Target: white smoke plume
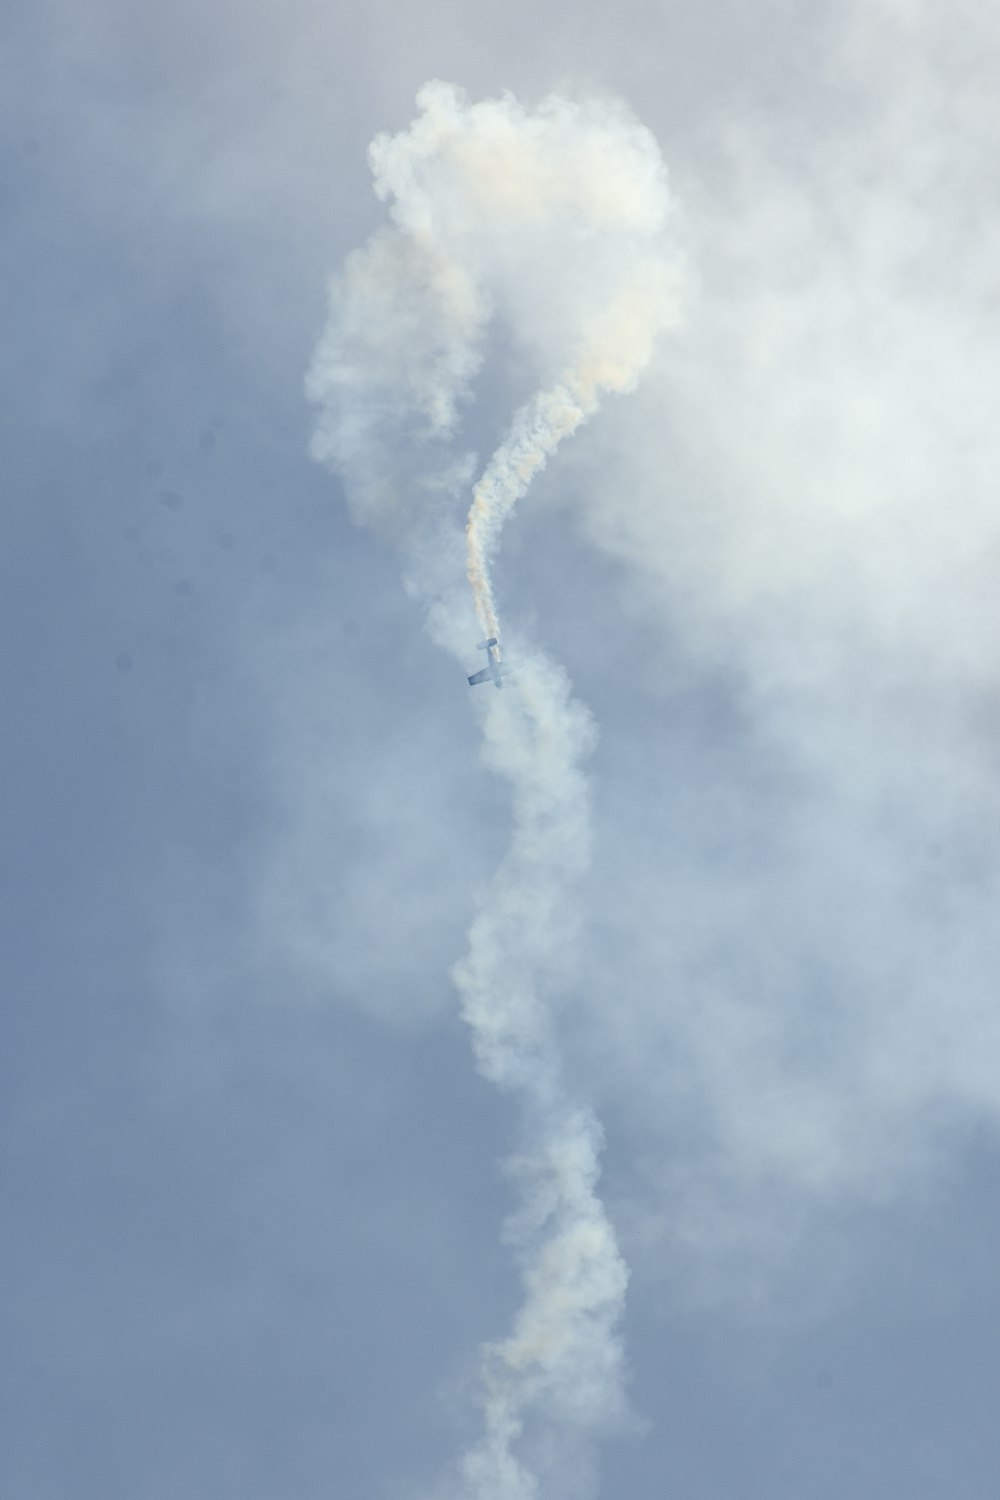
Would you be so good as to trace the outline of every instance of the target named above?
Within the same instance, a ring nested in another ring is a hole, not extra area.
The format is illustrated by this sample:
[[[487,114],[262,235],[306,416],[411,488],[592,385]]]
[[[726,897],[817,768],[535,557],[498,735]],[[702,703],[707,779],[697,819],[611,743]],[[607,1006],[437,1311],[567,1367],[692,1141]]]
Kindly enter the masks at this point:
[[[1000,1115],[1000,934],[998,625],[1000,310],[995,288],[1000,212],[991,188],[1000,141],[997,19],[967,9],[959,26],[927,5],[857,7],[846,95],[843,58],[831,68],[842,113],[802,133],[784,116],[763,126],[738,117],[711,160],[689,164],[683,179],[686,229],[699,273],[698,303],[631,400],[613,405],[568,456],[584,478],[613,466],[630,498],[624,507],[600,484],[577,485],[593,543],[622,560],[641,626],[678,654],[664,673],[655,659],[647,674],[655,700],[677,707],[677,683],[698,683],[654,749],[634,738],[627,753],[645,798],[609,779],[600,838],[600,928],[593,945],[592,1057],[605,1108],[629,1137],[634,1210],[615,1200],[636,1280],[666,1278],[665,1293],[769,1306],[787,1298],[789,1258],[837,1283],[863,1242],[842,1246],[859,1207],[931,1190],[965,1167],[970,1136],[993,1140]],[[715,700],[733,717],[691,735],[688,706]],[[609,979],[623,986],[628,1002],[609,1011],[598,998]],[[676,778],[659,770],[673,735],[682,772]],[[655,851],[641,872],[640,837]]]
[[[656,337],[674,318],[683,277],[668,233],[671,205],[663,162],[654,139],[618,101],[550,98],[530,112],[509,96],[472,105],[454,87],[432,82],[418,96],[420,114],[408,131],[375,140],[370,153],[377,194],[389,203],[392,225],[379,230],[331,284],[330,317],[308,377],[308,392],[321,408],[312,453],[339,473],[356,516],[389,537],[406,555],[411,581],[427,602],[434,638],[457,655],[468,655],[472,615],[462,573],[467,573],[479,629],[489,637],[501,634],[489,569],[504,522],[561,442],[594,414],[604,393],[631,390],[651,357]],[[592,1485],[592,1437],[625,1417],[620,1320],[628,1274],[597,1192],[601,1131],[591,1111],[572,1099],[561,1074],[553,997],[566,978],[573,933],[570,893],[589,856],[589,791],[582,765],[595,731],[561,671],[536,651],[522,650],[508,692],[482,694],[485,762],[511,784],[512,840],[471,929],[467,954],[453,971],[478,1064],[485,1076],[521,1099],[526,1145],[510,1168],[522,1200],[507,1229],[522,1271],[524,1299],[509,1336],[484,1348],[482,1379],[483,1436],[459,1463],[459,1492],[476,1500],[529,1500],[540,1493],[581,1497]],[[456,436],[474,378],[491,353],[534,385],[472,490],[463,562],[457,521],[475,466]]]

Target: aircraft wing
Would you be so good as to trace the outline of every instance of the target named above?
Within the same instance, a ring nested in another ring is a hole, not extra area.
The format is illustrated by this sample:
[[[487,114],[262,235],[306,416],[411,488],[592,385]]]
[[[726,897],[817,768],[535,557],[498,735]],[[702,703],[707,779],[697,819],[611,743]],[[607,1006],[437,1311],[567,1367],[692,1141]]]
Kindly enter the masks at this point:
[[[487,667],[468,677],[468,682],[470,686],[489,680],[492,674],[489,667]]]

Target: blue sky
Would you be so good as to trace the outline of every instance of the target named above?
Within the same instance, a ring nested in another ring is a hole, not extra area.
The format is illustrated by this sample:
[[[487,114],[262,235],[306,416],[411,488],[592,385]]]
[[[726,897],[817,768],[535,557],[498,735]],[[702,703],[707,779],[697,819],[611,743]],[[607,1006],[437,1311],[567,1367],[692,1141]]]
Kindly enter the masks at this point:
[[[566,1079],[605,1129],[601,1197],[631,1273],[623,1329],[634,1428],[600,1445],[599,1493],[698,1500],[832,1500],[845,1494],[995,1500],[1000,1474],[990,1398],[1000,1376],[996,1285],[997,952],[995,265],[996,25],[975,11],[949,24],[924,6],[650,9],[591,14],[549,3],[498,10],[226,7],[133,10],[108,0],[83,14],[61,4],[11,8],[5,29],[0,443],[3,447],[3,1006],[0,1489],[35,1497],[433,1496],[477,1435],[477,1351],[509,1330],[521,1295],[502,1228],[516,1191],[499,1164],[526,1139],[515,1105],[475,1071],[451,973],[510,835],[507,788],[481,761],[482,708],[458,663],[427,634],[411,555],[353,522],[340,476],[309,459],[315,416],[302,384],[327,317],[326,279],[386,221],[364,154],[375,132],[407,128],[421,84],[443,76],[482,96],[617,93],[659,140],[691,279],[683,312],[633,394],[614,398],[555,457],[506,530],[494,578],[512,634],[562,664],[600,733],[587,763],[593,848],[570,898],[577,925],[555,1023]],[[514,339],[492,343],[455,449],[489,455],[524,379]],[[387,459],[402,475],[416,462],[400,440]]]

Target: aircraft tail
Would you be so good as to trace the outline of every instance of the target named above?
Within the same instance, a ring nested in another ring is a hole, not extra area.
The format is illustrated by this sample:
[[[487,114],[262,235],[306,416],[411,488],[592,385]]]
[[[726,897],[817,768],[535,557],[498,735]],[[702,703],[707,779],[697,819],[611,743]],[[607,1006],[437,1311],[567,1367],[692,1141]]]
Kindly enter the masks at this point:
[[[498,645],[497,637],[490,637],[489,639],[482,641],[477,645],[477,649],[485,650]]]

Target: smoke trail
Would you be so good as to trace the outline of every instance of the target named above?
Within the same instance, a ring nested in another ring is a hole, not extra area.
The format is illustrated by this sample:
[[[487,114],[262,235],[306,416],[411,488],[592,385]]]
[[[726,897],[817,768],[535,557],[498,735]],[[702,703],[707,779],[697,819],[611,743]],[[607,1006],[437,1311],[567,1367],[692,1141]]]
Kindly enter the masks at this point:
[[[471,475],[472,459],[454,444],[461,408],[484,357],[490,324],[501,327],[538,384],[474,486],[466,530],[466,570],[481,631],[500,635],[489,568],[504,522],[563,439],[595,413],[604,392],[630,390],[650,358],[656,336],[675,314],[678,259],[664,239],[669,206],[664,167],[655,141],[618,102],[547,99],[531,114],[508,96],[470,106],[457,89],[433,82],[417,96],[422,112],[407,132],[375,139],[370,152],[377,194],[389,202],[394,227],[378,232],[331,285],[331,313],[306,385],[321,410],[311,451],[339,471],[357,516],[391,535],[407,552],[412,582],[430,604],[429,625],[439,642],[458,656],[468,654],[470,615],[457,587],[454,504]],[[533,1500],[543,1479],[550,1494],[580,1497],[591,1487],[591,1440],[625,1417],[620,1321],[628,1274],[597,1192],[601,1130],[591,1111],[575,1102],[562,1076],[552,999],[565,980],[573,936],[570,891],[589,858],[589,791],[582,764],[595,739],[590,715],[572,698],[565,674],[539,653],[523,651],[512,690],[485,697],[484,759],[511,787],[513,828],[510,846],[471,928],[467,954],[453,971],[479,1069],[521,1101],[525,1146],[509,1167],[522,1204],[506,1230],[520,1266],[525,1296],[509,1336],[483,1348],[481,1397],[484,1433],[458,1464],[459,1493],[480,1500]]]
[[[525,1150],[509,1165],[523,1204],[507,1228],[521,1266],[525,1297],[510,1335],[484,1350],[482,1403],[485,1425],[484,1437],[460,1462],[462,1481],[479,1500],[526,1500],[538,1492],[533,1469],[564,1476],[572,1461],[576,1478],[571,1492],[581,1493],[590,1437],[623,1417],[622,1358],[618,1327],[628,1275],[596,1191],[601,1132],[590,1112],[573,1104],[562,1081],[548,993],[559,982],[557,951],[573,937],[565,892],[588,858],[588,786],[579,762],[593,744],[593,727],[584,709],[572,700],[564,673],[536,658],[516,689],[492,707],[487,723],[487,763],[511,781],[516,816],[511,844],[470,932],[468,953],[454,972],[480,1071],[521,1098],[525,1112]],[[519,1443],[534,1455],[530,1468],[517,1453]]]
[[[672,309],[672,289],[661,264],[654,261],[638,267],[616,297],[581,352],[578,362],[552,387],[539,393],[515,417],[511,430],[475,486],[467,524],[468,575],[480,625],[486,636],[498,636],[499,624],[489,574],[489,562],[496,547],[502,525],[559,444],[595,412],[604,391],[622,392],[632,387],[651,356],[654,337],[668,320]]]

